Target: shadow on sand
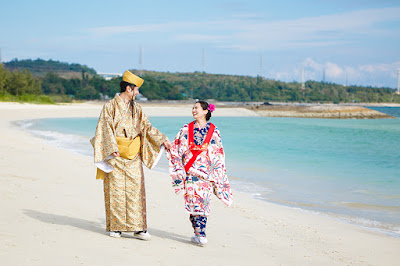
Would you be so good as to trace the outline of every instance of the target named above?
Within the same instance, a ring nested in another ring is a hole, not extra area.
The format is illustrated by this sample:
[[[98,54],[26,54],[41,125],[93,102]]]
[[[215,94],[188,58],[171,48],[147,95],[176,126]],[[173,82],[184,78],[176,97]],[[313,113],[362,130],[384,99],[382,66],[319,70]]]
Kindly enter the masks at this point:
[[[55,224],[75,227],[81,229],[93,232],[102,234],[106,234],[103,224],[99,222],[90,221],[78,218],[71,217],[67,216],[48,213],[44,213],[36,210],[23,209],[23,213],[27,216],[42,222],[50,224]]]
[[[42,222],[50,224],[55,224],[67,226],[70,226],[81,229],[104,235],[109,235],[105,230],[105,223],[90,221],[78,218],[71,217],[67,216],[48,213],[44,213],[36,210],[23,209],[23,213],[27,216]],[[186,244],[192,244],[188,237],[165,231],[153,228],[149,228],[149,233],[154,236],[160,238],[164,239],[168,239]],[[129,238],[134,238],[132,234],[128,233],[122,236]]]
[[[153,228],[148,228],[150,234],[151,234],[154,236],[164,239],[168,239],[186,244],[193,244],[190,240],[188,236],[184,236],[174,233],[157,229]]]

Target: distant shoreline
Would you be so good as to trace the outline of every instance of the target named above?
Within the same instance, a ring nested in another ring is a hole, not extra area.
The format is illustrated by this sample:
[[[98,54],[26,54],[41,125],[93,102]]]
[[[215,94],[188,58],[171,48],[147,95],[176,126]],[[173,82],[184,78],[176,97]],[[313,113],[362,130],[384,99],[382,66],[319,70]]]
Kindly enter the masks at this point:
[[[229,108],[235,107],[238,108],[242,107],[256,112],[259,116],[270,117],[287,117],[310,118],[341,119],[371,119],[394,118],[393,116],[374,110],[365,107],[369,106],[374,107],[400,107],[400,104],[384,103],[362,104],[364,103],[340,104],[330,104],[308,103],[287,103],[276,102],[272,103],[242,103],[218,105],[217,106]]]
[[[219,106],[228,108],[231,107],[240,107],[256,105],[264,105],[267,103],[272,105],[289,106],[366,106],[389,107],[400,107],[400,103],[362,103],[364,102],[358,103],[341,103],[337,104],[331,103],[321,103],[317,102],[313,103],[299,102],[281,102],[277,101],[263,102],[234,102],[218,101],[211,99],[205,99],[209,102],[215,104]],[[173,105],[192,104],[196,101],[202,99],[195,99],[191,100],[164,100],[142,101],[137,101],[141,104],[150,105],[162,105],[160,104]],[[85,101],[87,102],[100,103],[104,103],[107,101]]]
[[[396,118],[384,113],[364,107],[360,106],[346,106],[324,105],[301,106],[287,105],[259,105],[249,107],[250,109],[255,111],[262,116],[271,117],[290,117],[313,118],[340,119],[371,119]]]
[[[251,102],[221,102],[209,100],[212,103],[216,104],[216,110],[213,116],[240,116],[285,117],[308,118],[341,119],[371,119],[394,118],[394,117],[381,112],[364,107],[364,106],[387,107],[400,107],[400,104],[386,103],[370,103],[366,104],[362,103],[342,104],[293,103],[273,102],[269,103]],[[191,101],[154,101],[138,102],[144,109],[149,116],[191,116],[191,109],[195,100]],[[99,116],[102,107],[106,101],[88,101],[81,103],[63,103],[52,105],[39,105],[27,103],[5,102],[0,103],[4,107],[11,109],[17,109],[21,107],[34,110],[41,106],[47,109],[58,109],[57,107],[77,109],[83,108],[84,112],[90,112],[92,116]]]

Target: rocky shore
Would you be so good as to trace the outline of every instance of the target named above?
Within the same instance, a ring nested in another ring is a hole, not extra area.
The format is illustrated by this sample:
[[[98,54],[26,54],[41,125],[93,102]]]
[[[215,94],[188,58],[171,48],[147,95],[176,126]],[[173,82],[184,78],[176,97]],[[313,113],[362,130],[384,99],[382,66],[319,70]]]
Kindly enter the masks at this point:
[[[313,105],[309,106],[287,105],[253,105],[251,106],[246,106],[246,108],[256,112],[261,116],[270,117],[290,117],[313,118],[320,118],[343,119],[370,119],[395,118],[384,113],[359,106],[351,106],[329,105]]]

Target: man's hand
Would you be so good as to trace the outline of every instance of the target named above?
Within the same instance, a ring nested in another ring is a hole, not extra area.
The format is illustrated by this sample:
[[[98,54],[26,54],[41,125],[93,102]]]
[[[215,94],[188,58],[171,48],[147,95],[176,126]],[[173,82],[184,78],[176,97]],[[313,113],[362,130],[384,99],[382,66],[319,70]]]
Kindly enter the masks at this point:
[[[172,143],[168,140],[166,140],[163,144],[166,149],[168,150],[172,148]]]

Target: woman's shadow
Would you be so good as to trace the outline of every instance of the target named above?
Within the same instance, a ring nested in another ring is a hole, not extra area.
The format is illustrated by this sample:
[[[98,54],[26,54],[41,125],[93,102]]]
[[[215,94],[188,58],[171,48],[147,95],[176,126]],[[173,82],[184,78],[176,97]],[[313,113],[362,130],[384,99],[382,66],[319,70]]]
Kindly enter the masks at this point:
[[[90,221],[79,218],[42,212],[35,210],[24,209],[23,212],[26,216],[30,217],[44,223],[62,225],[66,226],[70,226],[81,229],[104,235],[109,235],[105,230],[105,221],[99,222]],[[169,239],[175,241],[181,242],[187,244],[192,243],[184,236],[169,232],[153,228],[149,228],[150,235],[156,236],[163,239]],[[124,234],[124,237],[133,238],[130,234]]]

